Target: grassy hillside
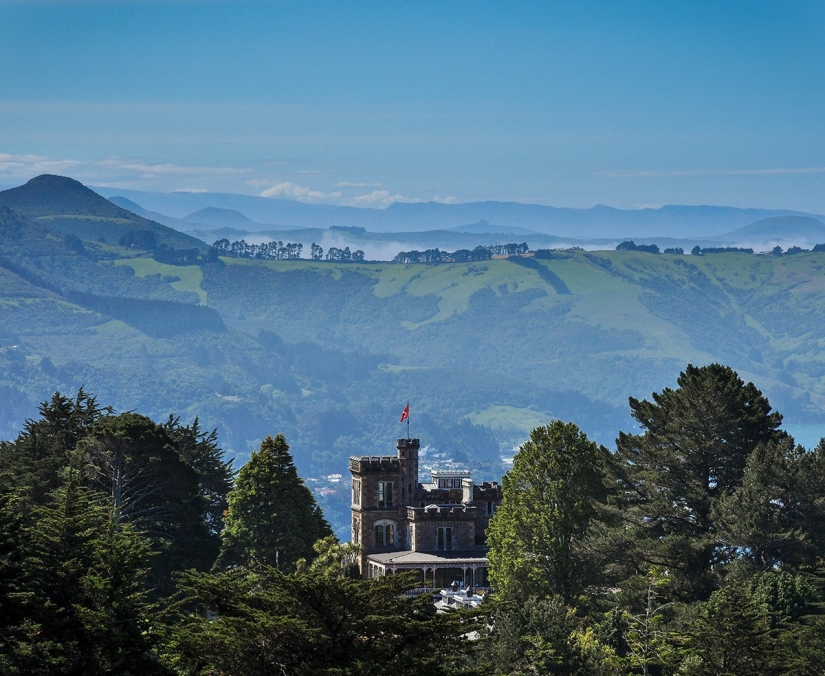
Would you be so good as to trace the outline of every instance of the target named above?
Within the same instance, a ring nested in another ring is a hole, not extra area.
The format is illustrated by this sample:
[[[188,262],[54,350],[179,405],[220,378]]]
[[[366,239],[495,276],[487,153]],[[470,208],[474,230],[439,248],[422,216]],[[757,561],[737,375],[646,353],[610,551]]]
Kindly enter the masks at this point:
[[[626,400],[669,386],[686,363],[726,362],[765,391],[776,408],[793,418],[822,419],[825,406],[825,253],[775,257],[732,253],[697,256],[655,255],[632,251],[555,251],[540,257],[441,265],[345,264],[306,261],[202,260],[196,265],[174,265],[156,262],[150,252],[74,237],[0,207],[0,413],[0,438],[10,438],[53,390],[71,392],[82,386],[105,402],[163,419],[171,412],[217,427],[228,449],[242,459],[265,435],[285,431],[304,476],[345,473],[347,455],[386,453],[402,430],[397,421],[405,401],[412,402],[412,430],[429,448],[428,464],[436,454],[472,466],[480,478],[497,478],[502,470],[500,459],[536,425],[556,417],[575,421],[590,435],[609,446],[619,428],[629,429]],[[347,497],[343,488],[326,498],[333,521],[345,528]]]
[[[326,263],[227,261],[225,266],[206,270],[202,286],[228,323],[243,331],[276,330],[288,340],[311,340],[363,350],[388,352],[408,366],[477,368],[560,390],[574,390],[594,400],[621,406],[627,396],[646,393],[670,381],[686,362],[725,361],[755,379],[783,400],[785,410],[814,411],[825,401],[825,388],[815,375],[824,362],[818,337],[823,319],[821,253],[777,258],[742,254],[715,254],[702,257],[655,255],[636,252],[559,252],[532,269],[504,260],[433,266],[399,266],[387,264],[333,266]],[[561,280],[563,292],[547,278]]]

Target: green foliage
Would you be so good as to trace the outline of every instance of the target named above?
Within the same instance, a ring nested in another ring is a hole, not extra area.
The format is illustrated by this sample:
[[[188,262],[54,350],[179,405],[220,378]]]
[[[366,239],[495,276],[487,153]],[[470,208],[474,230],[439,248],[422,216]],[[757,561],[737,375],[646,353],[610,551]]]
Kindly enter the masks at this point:
[[[815,596],[814,590],[801,575],[793,575],[785,571],[765,573],[751,578],[748,589],[750,599],[761,605],[767,613],[772,627],[795,622],[811,611],[811,604]]]
[[[329,535],[320,539],[313,544],[313,549],[315,557],[310,566],[310,571],[337,577],[348,577],[356,579],[360,577],[360,571],[358,565],[358,561],[361,549],[357,543],[340,543],[334,535]]]
[[[825,552],[825,517],[821,497],[825,491],[825,446],[821,445],[809,452],[795,445],[789,436],[778,440],[758,445],[748,457],[741,485],[735,492],[720,499],[716,506],[719,528],[730,546],[734,547],[760,570],[772,570],[781,565],[794,565],[811,564]]]
[[[742,482],[749,456],[755,448],[776,438],[781,415],[772,411],[769,402],[752,383],[745,384],[731,368],[715,364],[704,367],[688,366],[678,379],[679,389],[653,393],[653,402],[630,399],[631,412],[646,432],[635,435],[620,432],[617,442],[617,478],[622,490],[619,505],[625,525],[625,545],[630,556],[683,574],[681,592],[691,597],[706,595],[713,587],[718,565],[730,560],[732,553],[721,538],[716,524],[715,509],[720,500],[732,495]]]
[[[181,425],[179,416],[170,415],[163,427],[173,440],[181,458],[195,469],[199,477],[201,495],[206,501],[206,523],[212,535],[219,536],[224,526],[224,514],[228,508],[227,496],[233,485],[234,472],[232,468],[232,461],[224,459],[223,451],[219,448],[217,428],[208,433],[201,429],[199,418],[195,417],[193,423],[187,426]]]
[[[454,668],[471,647],[465,635],[473,627],[469,618],[459,613],[436,614],[430,597],[407,598],[402,593],[416,584],[409,577],[401,575],[362,581],[316,573],[285,575],[272,567],[239,568],[217,575],[184,574],[181,579],[181,598],[209,613],[212,620],[197,614],[185,615],[176,623],[170,648],[171,658],[180,673],[241,676],[273,673],[289,675],[362,675],[400,673],[424,676],[455,673]]]
[[[223,569],[249,564],[267,565],[286,571],[293,570],[298,559],[314,559],[313,545],[318,539],[331,535],[331,530],[309,490],[299,478],[284,436],[280,434],[274,438],[267,437],[239,473],[234,486],[228,497],[229,506],[222,538],[222,546],[216,566]]]
[[[71,292],[66,295],[72,302],[94,311],[123,321],[133,326],[147,335],[156,338],[167,338],[181,334],[202,331],[225,332],[226,328],[220,316],[214,309],[194,304],[163,300],[147,300],[121,297],[99,296],[77,292]]]
[[[26,420],[24,429],[14,443],[0,443],[0,465],[6,469],[0,477],[0,491],[24,490],[33,501],[41,503],[48,492],[58,487],[61,482],[61,473],[68,463],[70,455],[96,422],[104,415],[111,413],[111,409],[100,407],[95,397],[88,394],[81,388],[73,400],[55,392],[49,401],[39,405],[40,420]]]
[[[714,364],[700,368],[689,366],[678,378],[679,387],[652,394],[653,402],[630,399],[631,410],[645,432],[634,435],[619,433],[618,451],[610,461],[591,461],[591,465],[606,467],[615,482],[616,492],[605,489],[604,475],[578,479],[579,501],[563,490],[567,479],[576,475],[578,454],[569,451],[548,456],[560,458],[541,482],[529,483],[542,472],[543,455],[534,453],[537,434],[546,435],[549,428],[538,428],[517,456],[504,484],[504,502],[491,523],[489,561],[501,597],[517,598],[518,604],[493,610],[488,650],[480,665],[493,673],[781,674],[796,671],[807,674],[822,674],[822,649],[823,624],[820,615],[825,596],[816,573],[825,552],[822,541],[823,445],[807,452],[777,429],[782,418],[752,383],[744,383],[732,369]],[[578,571],[579,593],[557,596],[559,589],[539,583],[578,560],[585,551],[590,568]],[[578,546],[557,546],[565,539],[547,535],[567,532],[577,526]],[[539,598],[527,598],[523,589],[534,589]],[[604,492],[598,497],[587,493],[596,485]],[[541,542],[557,543],[555,548],[539,549]],[[548,448],[572,448],[557,441]]]
[[[536,428],[515,457],[513,467],[502,479],[502,504],[490,522],[487,539],[489,545],[490,577],[507,598],[526,598],[533,595],[558,595],[569,602],[592,580],[592,560],[585,552],[585,543],[592,521],[599,511],[598,505],[607,499],[606,477],[608,460],[607,451],[589,440],[574,424],[556,421],[547,426]]]
[[[204,571],[212,565],[217,549],[216,538],[210,536],[206,522],[207,500],[201,493],[198,472],[181,454],[166,429],[144,416],[132,413],[124,413],[117,416],[106,416],[97,421],[79,445],[86,471],[94,488],[107,496],[114,523],[127,523],[149,536],[156,551],[163,554],[154,558],[152,564],[153,584],[164,594],[171,593],[173,586],[171,578],[172,571],[193,567]]]
[[[120,526],[112,520],[110,510],[99,494],[85,486],[77,469],[68,467],[64,484],[50,493],[45,504],[36,507],[28,517],[21,549],[20,577],[15,580],[15,589],[10,595],[22,609],[23,619],[4,616],[2,631],[5,640],[0,650],[0,662],[11,674],[146,674],[163,673],[154,655],[154,645],[158,638],[152,627],[152,620],[157,614],[147,599],[145,582],[150,553],[147,542],[129,526]]]
[[[621,661],[611,647],[601,640],[592,626],[585,626],[581,617],[558,596],[539,598],[534,596],[517,603],[497,603],[487,610],[491,618],[491,631],[482,641],[475,660],[478,673],[525,675],[530,674],[576,674],[596,676],[607,676],[622,673],[620,667]]]
[[[782,664],[783,655],[770,632],[767,615],[763,608],[752,600],[743,588],[733,585],[714,592],[708,601],[686,610],[680,637],[682,657],[678,672],[687,676],[723,675],[748,676],[755,674],[775,674],[786,673]]]

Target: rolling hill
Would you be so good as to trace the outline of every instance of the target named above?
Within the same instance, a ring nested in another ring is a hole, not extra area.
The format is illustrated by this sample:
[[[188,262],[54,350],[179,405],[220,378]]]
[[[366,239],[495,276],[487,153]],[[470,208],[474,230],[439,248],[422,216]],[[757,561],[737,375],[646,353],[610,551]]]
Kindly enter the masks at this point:
[[[501,459],[536,424],[557,417],[576,422],[592,437],[610,446],[619,429],[630,429],[627,396],[644,397],[671,384],[687,363],[725,362],[765,391],[776,408],[792,418],[823,419],[825,410],[825,252],[769,257],[730,252],[703,256],[650,254],[636,251],[544,251],[535,256],[441,265],[358,264],[203,257],[184,266],[157,261],[154,252],[73,236],[42,217],[27,218],[5,207],[0,208],[0,406],[0,438],[11,438],[54,390],[71,393],[83,385],[103,402],[163,419],[171,412],[218,428],[223,444],[241,460],[268,434],[285,431],[303,475],[313,477],[342,471],[350,454],[385,454],[398,432],[399,404],[411,400],[413,431],[430,449],[474,468],[479,478],[499,478]],[[64,191],[43,205],[16,203],[31,214],[56,213],[91,218],[86,209],[101,206],[82,191]],[[338,506],[329,513],[346,518],[346,495]]]
[[[142,217],[109,201],[77,181],[66,177],[50,175],[40,175],[21,186],[0,192],[0,204],[16,213],[48,226],[52,229],[85,239],[116,243],[125,235],[135,232],[146,231],[153,233],[158,243],[163,243],[174,248],[195,248],[205,251],[204,243],[181,232]]]
[[[818,243],[825,243],[825,224],[820,220],[811,217],[795,216],[779,216],[760,220],[718,238],[728,241],[737,242],[740,247],[755,244],[761,248],[768,248],[772,245],[781,245],[784,249],[794,245],[809,248]]]

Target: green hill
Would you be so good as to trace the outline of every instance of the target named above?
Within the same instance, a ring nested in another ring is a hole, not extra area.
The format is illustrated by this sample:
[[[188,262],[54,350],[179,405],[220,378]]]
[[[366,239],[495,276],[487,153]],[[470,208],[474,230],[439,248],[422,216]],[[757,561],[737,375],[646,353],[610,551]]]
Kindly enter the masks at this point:
[[[0,205],[60,232],[77,236],[85,240],[95,240],[113,244],[117,243],[125,236],[135,232],[146,231],[153,233],[156,241],[177,249],[195,248],[206,251],[206,245],[201,241],[131,212],[107,200],[74,179],[52,175],[40,175],[21,186],[0,192]]]
[[[81,386],[122,409],[134,409],[160,420],[173,411],[217,427],[228,450],[242,460],[267,434],[284,431],[303,475],[314,477],[343,472],[349,454],[384,454],[401,431],[397,421],[405,401],[411,401],[412,431],[430,446],[426,464],[451,459],[471,466],[479,478],[499,478],[502,461],[535,424],[556,417],[575,421],[592,437],[610,446],[618,429],[629,429],[627,396],[644,397],[671,384],[687,363],[725,362],[758,385],[789,418],[822,419],[825,403],[825,252],[780,257],[725,253],[704,256],[656,255],[635,251],[553,251],[537,256],[429,266],[201,258],[190,266],[158,262],[151,251],[99,242],[56,230],[38,215],[32,220],[0,206],[0,426],[0,438],[11,438],[56,388],[69,394]],[[82,215],[68,197],[89,198],[85,192],[62,191],[43,208],[16,202],[22,210]],[[333,490],[324,504],[339,528],[346,528],[347,491]]]

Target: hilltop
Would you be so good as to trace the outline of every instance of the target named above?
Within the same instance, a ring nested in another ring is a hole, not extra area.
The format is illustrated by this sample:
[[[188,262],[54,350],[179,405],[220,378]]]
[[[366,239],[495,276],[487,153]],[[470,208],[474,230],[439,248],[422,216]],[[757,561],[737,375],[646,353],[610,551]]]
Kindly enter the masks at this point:
[[[742,245],[755,241],[760,246],[767,248],[769,244],[780,245],[787,248],[789,244],[793,245],[810,247],[815,244],[825,242],[825,223],[821,220],[812,217],[794,216],[780,216],[760,220],[725,235],[719,238],[727,241],[736,242]]]
[[[82,239],[95,240],[115,244],[125,236],[137,232],[151,232],[158,243],[163,243],[175,248],[194,248],[205,250],[204,243],[195,238],[136,214],[111,202],[74,179],[52,175],[40,175],[21,186],[0,192],[0,204],[16,213],[63,233],[76,235]]]

